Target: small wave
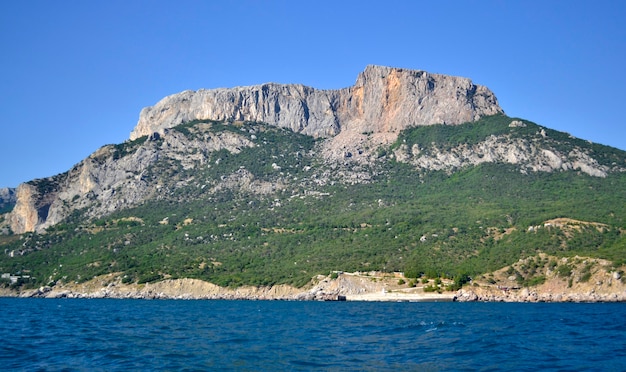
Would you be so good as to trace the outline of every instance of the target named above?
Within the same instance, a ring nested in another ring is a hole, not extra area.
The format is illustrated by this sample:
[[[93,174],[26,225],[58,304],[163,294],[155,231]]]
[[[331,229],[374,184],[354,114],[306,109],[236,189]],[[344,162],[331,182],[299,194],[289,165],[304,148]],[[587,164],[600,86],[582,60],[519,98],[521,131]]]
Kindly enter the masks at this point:
[[[238,337],[234,338],[230,338],[217,340],[212,343],[216,344],[242,344],[246,343],[250,341],[250,339],[241,337]]]
[[[293,360],[289,363],[296,366],[306,367],[317,368],[328,368],[334,366],[340,367],[339,366],[339,365],[332,363],[324,363],[312,361],[300,360]]]

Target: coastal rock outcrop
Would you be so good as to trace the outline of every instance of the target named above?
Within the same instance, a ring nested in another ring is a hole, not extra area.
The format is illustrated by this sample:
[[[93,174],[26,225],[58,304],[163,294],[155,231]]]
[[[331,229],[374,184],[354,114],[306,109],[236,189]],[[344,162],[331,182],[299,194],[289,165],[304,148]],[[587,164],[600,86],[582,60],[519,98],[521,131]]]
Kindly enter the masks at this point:
[[[0,297],[79,298],[160,299],[214,299],[237,300],[287,300],[310,301],[413,301],[502,302],[626,302],[626,288],[623,282],[591,283],[585,287],[583,283],[579,283],[570,288],[559,282],[559,278],[552,278],[540,286],[518,288],[514,287],[481,285],[464,287],[456,292],[424,292],[424,285],[419,285],[415,288],[397,283],[399,278],[407,279],[400,273],[371,273],[341,273],[335,279],[330,276],[318,275],[302,288],[297,288],[289,285],[259,286],[244,286],[236,288],[221,287],[205,281],[190,278],[178,279],[170,279],[144,284],[124,283],[119,275],[113,273],[100,276],[83,283],[69,282],[20,291],[12,290],[8,288],[0,288]],[[612,277],[609,273],[603,272],[599,276]]]
[[[536,257],[521,259],[512,265],[475,279],[474,285],[462,288],[456,294],[455,300],[461,302],[483,301],[487,302],[626,302],[626,281],[620,280],[623,267],[616,267],[609,261],[601,259],[585,257],[558,258],[541,253]],[[531,285],[523,280],[524,269],[529,267],[538,262],[546,263],[549,261],[554,262],[548,266],[539,267],[534,275],[538,275],[542,279]],[[559,225],[565,226],[566,220],[553,220],[545,224],[548,228]],[[580,226],[581,221],[570,221],[571,226]],[[560,271],[557,265],[563,265]],[[600,224],[594,227],[601,229]],[[516,275],[509,275],[512,271]]]
[[[462,289],[458,291],[454,301],[461,302],[559,302],[589,302],[593,303],[598,302],[626,302],[626,292],[622,293],[592,293],[594,292],[584,293],[571,292],[563,293],[543,293],[525,288],[518,292],[504,292],[496,293],[492,291],[487,291],[468,289],[469,290]]]

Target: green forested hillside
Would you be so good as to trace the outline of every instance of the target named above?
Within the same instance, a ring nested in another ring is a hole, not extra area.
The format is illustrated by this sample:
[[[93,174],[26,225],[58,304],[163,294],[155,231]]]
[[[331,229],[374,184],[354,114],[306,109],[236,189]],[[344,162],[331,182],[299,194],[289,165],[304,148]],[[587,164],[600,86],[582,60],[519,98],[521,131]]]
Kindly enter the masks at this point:
[[[175,160],[164,158],[143,177],[165,184],[162,193],[142,205],[91,221],[78,212],[65,222],[50,228],[46,234],[31,233],[0,242],[4,254],[0,256],[0,273],[27,273],[35,279],[29,285],[40,285],[58,281],[83,281],[104,273],[117,272],[128,281],[148,282],[167,278],[198,278],[225,286],[286,284],[305,285],[314,275],[334,270],[357,271],[403,271],[410,277],[472,275],[496,270],[540,251],[559,256],[581,255],[608,258],[618,264],[626,262],[626,173],[614,171],[604,178],[590,176],[574,171],[520,173],[519,166],[501,163],[487,163],[450,172],[421,170],[385,155],[401,144],[416,143],[424,148],[433,145],[443,148],[478,142],[490,135],[506,133],[515,136],[533,136],[539,127],[531,123],[521,128],[509,128],[510,117],[497,116],[458,126],[426,126],[405,131],[390,149],[381,149],[381,158],[369,164],[331,163],[316,156],[317,142],[313,138],[256,123],[245,123],[243,127],[213,123],[211,130],[239,133],[249,127],[255,131],[258,146],[243,149],[237,154],[222,150],[210,154],[210,166],[185,170]],[[571,138],[566,134],[550,130],[546,146],[562,148],[584,146],[601,164],[623,166],[626,157],[623,151]],[[251,176],[255,181],[278,185],[274,191],[259,192],[247,188],[219,183]],[[351,184],[338,175],[355,171],[372,175],[368,181]],[[196,122],[172,129],[192,138]],[[120,147],[120,157],[144,143],[140,142]],[[567,226],[546,221],[568,218]]]

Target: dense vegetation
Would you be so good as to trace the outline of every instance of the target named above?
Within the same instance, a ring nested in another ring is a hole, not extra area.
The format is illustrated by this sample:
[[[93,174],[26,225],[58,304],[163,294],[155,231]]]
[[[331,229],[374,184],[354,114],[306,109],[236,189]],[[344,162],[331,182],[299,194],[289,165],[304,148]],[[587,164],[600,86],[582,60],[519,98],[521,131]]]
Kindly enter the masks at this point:
[[[212,122],[213,132],[254,133],[257,146],[243,149],[237,154],[222,150],[210,154],[210,167],[183,170],[176,162],[166,158],[146,176],[161,181],[188,179],[194,180],[169,189],[168,193],[137,207],[123,210],[95,221],[86,220],[79,212],[44,234],[24,234],[18,238],[1,240],[0,272],[33,276],[32,286],[63,280],[83,281],[104,273],[119,272],[126,282],[148,282],[168,278],[198,278],[225,286],[287,284],[303,285],[315,275],[333,270],[358,271],[366,270],[403,271],[410,277],[442,275],[459,278],[495,270],[538,252],[559,256],[581,255],[606,258],[617,264],[626,263],[626,174],[614,173],[603,179],[573,172],[537,173],[522,174],[513,164],[485,164],[448,174],[444,172],[425,172],[385,157],[358,169],[373,175],[371,180],[353,185],[334,178],[340,167],[357,166],[325,163],[314,156],[317,141],[306,136],[260,124],[225,125]],[[397,143],[419,143],[424,149],[434,143],[443,148],[463,143],[475,143],[493,134],[534,135],[539,127],[533,124],[511,130],[509,118],[498,116],[459,126],[427,126],[404,131]],[[570,138],[567,134],[550,131],[551,146],[585,146],[606,164],[624,164],[624,152]],[[244,170],[253,175],[255,180],[284,185],[269,193],[229,187],[210,188],[223,178]],[[571,218],[570,227],[543,224],[555,218]],[[192,138],[194,122],[172,129]],[[143,140],[128,147],[118,147],[119,157],[143,145]]]

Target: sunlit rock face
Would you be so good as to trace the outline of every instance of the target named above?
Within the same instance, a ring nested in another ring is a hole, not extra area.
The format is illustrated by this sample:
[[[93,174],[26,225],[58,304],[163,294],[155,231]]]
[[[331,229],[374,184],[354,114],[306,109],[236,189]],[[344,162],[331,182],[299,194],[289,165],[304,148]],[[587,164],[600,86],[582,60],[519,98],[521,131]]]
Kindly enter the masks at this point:
[[[494,94],[486,87],[473,84],[470,79],[429,73],[424,71],[377,66],[368,66],[358,77],[354,86],[337,90],[321,90],[301,85],[287,85],[271,83],[253,86],[193,91],[186,91],[166,97],[155,105],[142,110],[137,124],[130,136],[131,140],[196,119],[204,119],[232,121],[259,121],[317,137],[332,137],[346,130],[379,133],[395,133],[410,126],[440,123],[455,124],[476,120],[482,116],[503,113]]]

